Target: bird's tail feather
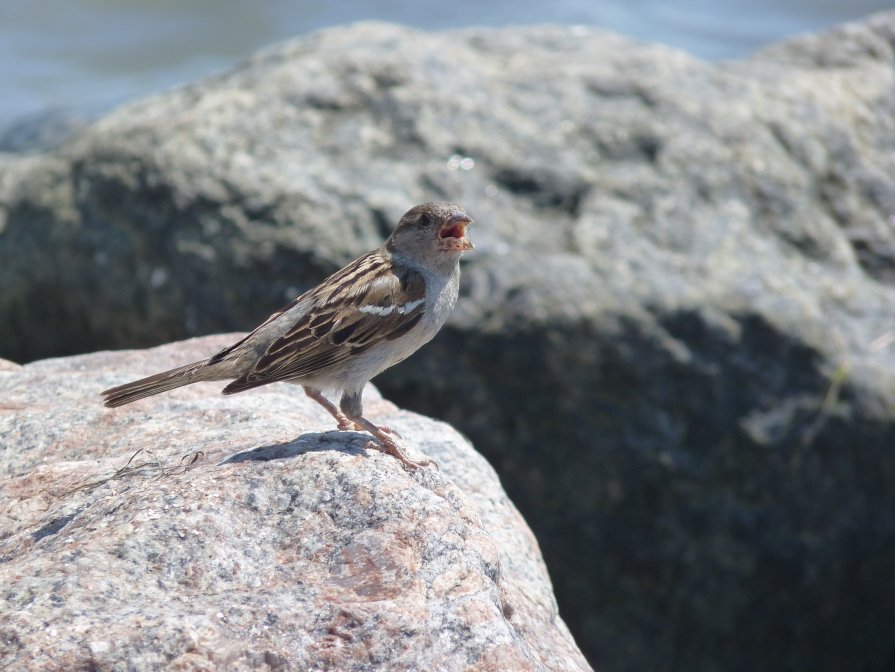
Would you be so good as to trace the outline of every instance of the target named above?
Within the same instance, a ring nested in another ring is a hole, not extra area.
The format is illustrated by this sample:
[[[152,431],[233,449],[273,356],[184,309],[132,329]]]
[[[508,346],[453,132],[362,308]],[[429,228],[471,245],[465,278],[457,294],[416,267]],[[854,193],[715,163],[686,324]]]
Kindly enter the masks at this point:
[[[148,377],[106,390],[102,393],[104,400],[104,405],[108,407],[117,407],[144,398],[196,382],[209,379],[209,377],[200,373],[205,367],[209,360],[206,359],[160,373]]]

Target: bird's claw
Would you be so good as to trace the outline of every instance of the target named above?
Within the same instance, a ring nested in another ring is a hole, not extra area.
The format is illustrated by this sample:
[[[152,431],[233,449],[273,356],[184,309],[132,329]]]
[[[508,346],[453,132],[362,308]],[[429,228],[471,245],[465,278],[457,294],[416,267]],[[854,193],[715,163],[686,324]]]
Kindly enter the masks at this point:
[[[411,460],[397,444],[391,440],[384,440],[389,437],[377,438],[367,442],[367,448],[388,454],[397,459],[409,470],[420,469],[429,466],[433,466],[437,469],[439,469],[437,462],[430,458],[425,457],[418,461]]]

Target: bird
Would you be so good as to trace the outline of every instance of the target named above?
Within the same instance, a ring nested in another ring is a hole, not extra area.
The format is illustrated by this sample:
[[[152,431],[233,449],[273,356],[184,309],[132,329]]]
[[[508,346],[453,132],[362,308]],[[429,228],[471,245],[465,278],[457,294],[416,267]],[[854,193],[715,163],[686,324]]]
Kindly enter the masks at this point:
[[[335,418],[339,430],[367,431],[376,439],[367,445],[396,458],[409,470],[436,464],[430,459],[413,462],[402,448],[399,434],[387,426],[378,426],[363,416],[362,390],[373,377],[410,356],[437,334],[456,305],[459,293],[461,255],[475,248],[466,229],[474,222],[458,204],[438,201],[416,205],[404,214],[387,240],[378,248],[359,257],[274,313],[245,337],[205,359],[102,391],[105,406],[114,408],[195,382],[232,380],[221,391],[229,395],[279,381],[302,385],[306,394]],[[338,407],[326,397],[327,393],[339,399]]]

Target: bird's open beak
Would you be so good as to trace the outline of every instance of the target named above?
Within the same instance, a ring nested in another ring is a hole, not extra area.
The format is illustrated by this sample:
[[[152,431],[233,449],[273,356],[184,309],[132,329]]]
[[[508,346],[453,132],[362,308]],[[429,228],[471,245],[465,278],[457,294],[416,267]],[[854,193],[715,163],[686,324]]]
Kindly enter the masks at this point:
[[[440,249],[448,251],[469,251],[474,249],[474,245],[467,235],[467,227],[474,221],[466,215],[461,213],[456,213],[446,222],[441,226],[438,232],[438,243]]]

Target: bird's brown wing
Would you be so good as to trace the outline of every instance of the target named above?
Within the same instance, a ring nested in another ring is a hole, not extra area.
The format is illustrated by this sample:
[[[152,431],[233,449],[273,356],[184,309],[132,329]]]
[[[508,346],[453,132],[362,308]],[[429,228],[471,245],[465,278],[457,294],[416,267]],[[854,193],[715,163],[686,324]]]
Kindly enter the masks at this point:
[[[315,376],[362,353],[377,343],[396,339],[412,330],[421,320],[425,306],[425,280],[421,274],[411,269],[396,266],[375,252],[359,259],[301,298],[310,307],[283,336],[274,342],[247,373],[224,388],[225,395],[273,382]]]

